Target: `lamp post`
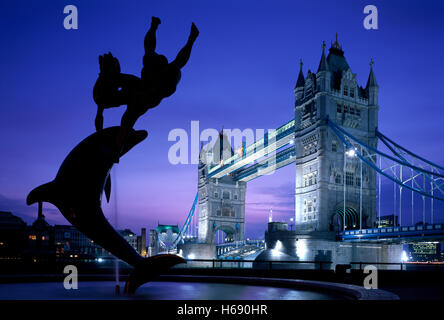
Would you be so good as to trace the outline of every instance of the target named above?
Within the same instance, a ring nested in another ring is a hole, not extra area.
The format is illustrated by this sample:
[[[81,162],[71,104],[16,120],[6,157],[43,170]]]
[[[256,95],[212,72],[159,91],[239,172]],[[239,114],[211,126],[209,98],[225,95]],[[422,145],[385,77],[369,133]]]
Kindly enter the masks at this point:
[[[345,218],[346,212],[346,186],[347,182],[346,177],[346,165],[347,157],[354,158],[357,156],[356,152],[356,148],[353,147],[345,151],[344,156],[343,178],[343,183],[344,183],[343,187],[344,193],[344,197],[343,202],[344,200],[343,209],[343,231],[345,231],[346,227],[346,216]]]

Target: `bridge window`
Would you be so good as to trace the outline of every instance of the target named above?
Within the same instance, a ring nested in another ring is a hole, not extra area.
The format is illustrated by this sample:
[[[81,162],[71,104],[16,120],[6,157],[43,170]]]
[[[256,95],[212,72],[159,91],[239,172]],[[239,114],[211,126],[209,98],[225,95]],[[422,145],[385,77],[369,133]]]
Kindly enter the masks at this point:
[[[341,174],[337,174],[335,177],[335,183],[338,184],[342,184],[342,176]]]
[[[317,184],[317,172],[311,172],[313,173],[306,174],[303,176],[304,180],[304,187],[310,186],[316,184]]]
[[[346,175],[346,185],[352,185],[350,186],[354,185],[354,174],[350,172],[347,172]]]
[[[230,193],[227,191],[223,191],[223,199],[230,199]]]
[[[333,140],[332,142],[332,146],[331,148],[333,152],[337,152],[337,150],[338,144],[336,140]]]

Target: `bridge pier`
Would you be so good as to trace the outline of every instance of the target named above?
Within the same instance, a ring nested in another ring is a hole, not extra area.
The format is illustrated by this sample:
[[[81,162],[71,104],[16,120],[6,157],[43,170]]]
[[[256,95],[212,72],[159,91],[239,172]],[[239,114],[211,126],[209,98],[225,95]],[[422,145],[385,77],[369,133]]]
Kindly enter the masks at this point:
[[[268,259],[272,261],[286,260],[307,261],[319,262],[324,261],[331,261],[332,263],[328,268],[334,268],[338,264],[348,264],[352,262],[374,263],[378,269],[387,269],[394,268],[399,269],[399,266],[381,265],[377,263],[401,263],[402,251],[402,244],[375,242],[346,242],[336,241],[336,236],[334,232],[307,232],[289,231],[287,223],[277,222],[272,222],[268,224],[268,230],[265,234],[266,246],[267,250],[257,258],[259,260]],[[301,264],[290,267],[293,268],[311,268],[306,264]]]
[[[178,251],[182,250],[182,256],[186,259],[215,259],[216,257],[216,245],[214,244],[196,243],[185,243],[183,244],[178,244],[177,249],[178,247]]]

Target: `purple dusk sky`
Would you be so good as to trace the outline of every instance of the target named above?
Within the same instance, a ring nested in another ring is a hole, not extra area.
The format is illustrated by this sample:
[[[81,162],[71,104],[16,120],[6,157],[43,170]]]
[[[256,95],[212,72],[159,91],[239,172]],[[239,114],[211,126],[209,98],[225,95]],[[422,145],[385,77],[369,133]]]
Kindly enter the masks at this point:
[[[293,116],[294,88],[301,58],[304,62],[304,72],[317,70],[323,39],[329,45],[337,31],[349,65],[357,75],[359,84],[365,86],[369,72],[370,58],[375,60],[374,70],[380,89],[380,130],[392,139],[439,164],[444,164],[442,137],[444,103],[440,98],[443,86],[444,63],[442,59],[444,26],[442,15],[443,4],[435,1],[371,1],[379,10],[379,30],[365,30],[363,25],[365,1],[260,1],[254,0],[228,1],[73,1],[19,1],[5,0],[0,3],[1,68],[0,91],[0,210],[12,211],[29,223],[36,217],[36,206],[28,208],[25,203],[26,194],[36,186],[53,179],[63,159],[76,144],[93,132],[96,107],[92,98],[92,88],[99,72],[98,55],[110,51],[119,59],[123,72],[139,75],[142,65],[143,39],[153,15],[163,19],[158,31],[157,51],[172,59],[187,39],[191,22],[195,22],[200,32],[189,62],[182,72],[182,79],[175,94],[139,119],[135,127],[149,131],[149,138],[125,156],[113,171],[114,195],[117,201],[104,206],[105,214],[112,219],[117,202],[119,228],[128,227],[138,232],[141,227],[153,228],[157,223],[182,225],[190,208],[197,189],[197,165],[173,165],[168,162],[168,150],[173,143],[168,141],[168,133],[176,127],[190,131],[191,120],[200,120],[200,129],[210,128],[273,129],[286,122]],[[288,221],[294,212],[293,198],[295,167],[290,165],[271,175],[249,182],[247,187],[246,232],[248,237],[263,237],[269,210],[272,206],[275,219]],[[63,7],[68,4],[76,5],[79,11],[79,30],[63,29]],[[124,107],[105,111],[105,126],[118,125],[123,111]],[[55,208],[46,203],[45,214],[50,223],[67,223]]]

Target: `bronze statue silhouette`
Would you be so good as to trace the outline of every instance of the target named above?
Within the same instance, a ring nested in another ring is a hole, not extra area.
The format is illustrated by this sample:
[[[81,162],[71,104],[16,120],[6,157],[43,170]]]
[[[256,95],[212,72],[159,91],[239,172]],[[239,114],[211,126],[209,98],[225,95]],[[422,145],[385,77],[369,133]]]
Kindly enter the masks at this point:
[[[127,74],[121,73],[119,61],[109,53],[99,57],[100,73],[93,90],[93,96],[98,108],[95,122],[96,130],[101,130],[103,127],[103,113],[104,109],[127,105],[127,109],[122,118],[121,123],[121,134],[117,142],[118,146],[121,146],[127,133],[134,125],[138,118],[147,112],[147,110],[158,106],[163,99],[172,95],[176,90],[177,85],[181,78],[181,70],[187,63],[191,54],[192,47],[199,34],[197,27],[192,23],[190,34],[187,42],[173,61],[169,63],[166,57],[155,52],[156,46],[156,32],[158,27],[161,22],[159,18],[153,16],[151,25],[145,37],[144,42],[145,53],[143,59],[143,66],[140,78],[136,76]]]
[[[161,22],[159,18],[153,16],[151,25],[145,37],[144,42],[145,53],[143,59],[143,66],[140,78],[133,75],[121,73],[120,64],[117,58],[113,57],[110,52],[99,57],[100,73],[93,90],[93,97],[98,107],[95,122],[96,131],[103,130],[103,113],[105,109],[127,105],[127,109],[122,117],[119,134],[116,141],[116,148],[120,150],[129,131],[134,125],[138,118],[154,107],[158,106],[163,99],[170,96],[174,93],[181,78],[181,70],[187,63],[191,54],[192,47],[199,34],[197,27],[192,23],[190,34],[187,42],[177,55],[175,60],[169,63],[166,57],[155,52],[156,46],[156,31]],[[111,177],[106,180],[104,191],[108,202],[110,197],[111,187]]]
[[[155,32],[161,21],[153,16],[151,26],[145,38],[145,53],[141,78],[131,75],[121,73],[119,61],[110,53],[99,57],[100,73],[93,91],[94,100],[99,105],[95,123],[96,131],[77,145],[66,157],[53,180],[32,190],[27,197],[27,204],[46,202],[54,204],[68,221],[89,238],[111,253],[134,267],[125,285],[125,293],[133,293],[141,285],[178,263],[187,263],[184,259],[176,255],[165,254],[146,258],[142,257],[129,244],[109,223],[103,213],[101,206],[102,191],[109,189],[106,195],[109,201],[110,182],[109,174],[114,164],[127,152],[147,137],[147,131],[135,131],[133,127],[138,118],[149,109],[157,106],[162,99],[174,93],[181,76],[180,70],[187,62],[190,56],[192,46],[199,33],[196,27],[192,24],[190,36],[185,46],[171,63],[163,56],[155,53]],[[121,106],[127,104],[127,109],[122,118],[121,125],[103,129],[103,109]]]

